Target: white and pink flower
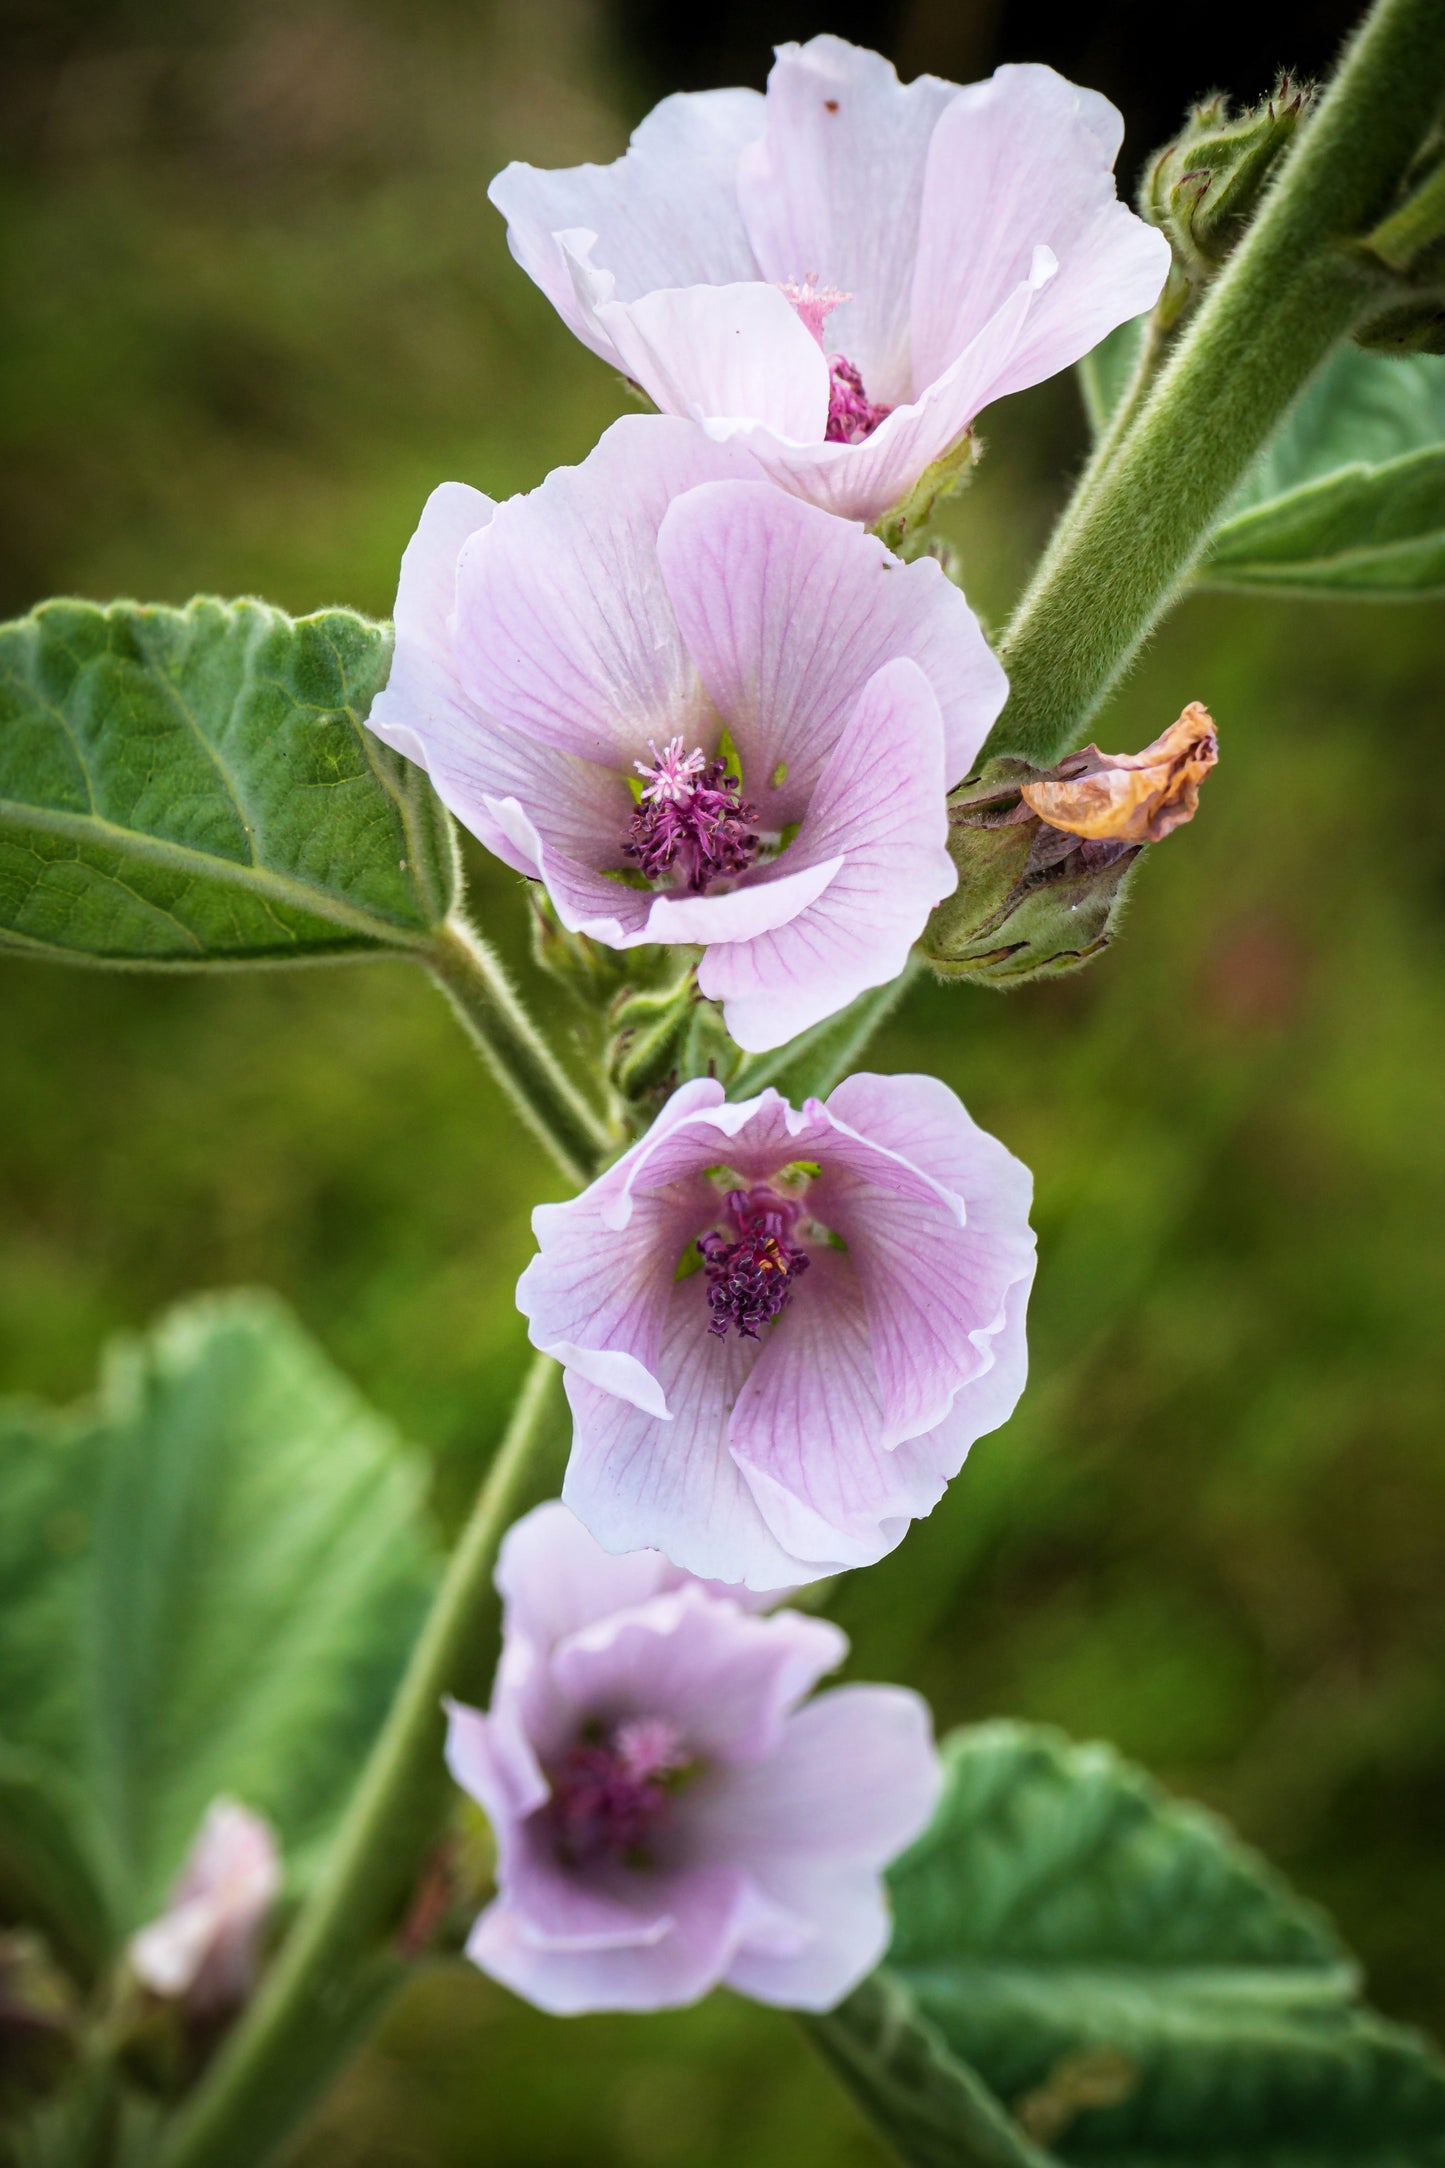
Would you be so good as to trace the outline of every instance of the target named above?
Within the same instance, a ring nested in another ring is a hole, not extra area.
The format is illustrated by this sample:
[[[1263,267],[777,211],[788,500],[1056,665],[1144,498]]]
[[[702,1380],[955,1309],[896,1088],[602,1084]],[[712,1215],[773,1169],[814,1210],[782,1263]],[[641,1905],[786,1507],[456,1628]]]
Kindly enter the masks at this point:
[[[1155,301],[1170,265],[1168,242],[1117,200],[1113,171],[1123,124],[1111,103],[1038,64],[1002,66],[990,80],[962,88],[926,75],[904,87],[885,58],[829,35],[779,48],[765,97],[743,88],[667,97],[642,124],[615,164],[548,171],[513,163],[491,185],[514,255],[582,341],[637,383],[663,412],[692,418],[713,437],[745,446],[777,484],[849,518],[873,522],[897,504],[993,400],[1054,375]]]
[[[244,2003],[255,1984],[266,1923],[282,1884],[281,1860],[272,1829],[264,1819],[237,1801],[221,1797],[211,1803],[163,1912],[132,1936],[128,1957],[136,1977],[156,1996],[183,2002],[190,2013],[201,2020],[224,2015]]]
[[[731,1105],[712,1079],[683,1085],[642,1139],[575,1200],[538,1207],[532,1219],[541,1252],[523,1272],[516,1295],[534,1342],[564,1364],[575,1433],[562,1494],[597,1540],[614,1552],[656,1547],[687,1571],[765,1591],[878,1560],[938,1501],[975,1439],[1007,1420],[1026,1376],[1025,1311],[1034,1268],[1029,1172],[933,1077],[858,1074],[797,1112],[774,1091]]]
[[[891,1932],[881,1870],[928,1824],[942,1781],[926,1704],[900,1687],[848,1685],[805,1699],[847,1653],[846,1637],[827,1621],[784,1611],[768,1616],[670,1567],[655,1551],[613,1557],[601,1549],[560,1502],[528,1514],[504,1539],[496,1578],[504,1600],[504,1643],[489,1712],[451,1705],[447,1754],[453,1776],[486,1810],[496,1835],[498,1894],[474,1925],[467,1952],[479,1967],[549,2013],[654,2009],[691,2003],[720,1983],[768,2003],[810,2009],[830,2008],[879,1961]]]
[[[536,491],[500,505],[457,483],[434,492],[402,565],[392,676],[367,720],[381,739],[424,766],[454,815],[507,863],[544,883],[563,925],[616,948],[661,942],[701,946],[700,990],[723,1003],[730,1033],[746,1049],[772,1048],[899,973],[931,910],[957,882],[947,847],[946,791],[967,774],[1006,695],[1006,681],[963,597],[932,560],[903,565],[870,536],[771,487],[739,448],[715,444],[684,421],[634,416],[612,426],[582,466],[555,471]]]

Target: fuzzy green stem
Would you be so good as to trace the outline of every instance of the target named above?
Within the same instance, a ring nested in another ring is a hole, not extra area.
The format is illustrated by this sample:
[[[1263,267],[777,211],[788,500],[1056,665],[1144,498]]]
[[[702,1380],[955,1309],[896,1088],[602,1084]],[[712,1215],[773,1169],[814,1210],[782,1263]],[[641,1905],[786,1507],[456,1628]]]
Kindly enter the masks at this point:
[[[1279,173],[1260,214],[1175,348],[1104,475],[1090,475],[1081,508],[1067,513],[1000,647],[1012,690],[983,757],[1014,753],[1046,765],[1074,742],[1165,611],[1249,466],[1332,346],[1358,322],[1374,292],[1351,248],[1386,211],[1445,91],[1445,9],[1438,0],[1379,0],[1347,49],[1339,72]]]
[[[494,1458],[320,1879],[257,1994],[196,2093],[181,2109],[158,2156],[157,2168],[265,2168],[336,2073],[406,1972],[389,1941],[446,1812],[443,1695],[481,1699],[495,1658],[499,1609],[492,1571],[502,1536],[519,1513],[554,1486],[559,1470],[549,1449],[558,1435],[558,1369],[549,1357],[535,1358],[501,1447]]]
[[[587,1104],[548,1047],[508,981],[499,960],[473,928],[455,918],[442,925],[422,959],[450,1001],[457,1016],[535,1133],[545,1143],[562,1172],[578,1187],[590,1180],[613,1143],[599,1115]]]

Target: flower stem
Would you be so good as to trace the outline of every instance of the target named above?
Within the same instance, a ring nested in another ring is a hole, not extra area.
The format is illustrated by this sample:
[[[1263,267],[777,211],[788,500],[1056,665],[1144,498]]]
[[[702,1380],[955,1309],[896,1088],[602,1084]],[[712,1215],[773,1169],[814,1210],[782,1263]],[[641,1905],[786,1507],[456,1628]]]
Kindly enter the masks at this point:
[[[564,1174],[579,1187],[589,1181],[613,1143],[602,1120],[575,1088],[523,1007],[493,951],[467,922],[454,918],[444,922],[422,959],[448,998],[462,1024]]]
[[[555,1486],[559,1371],[551,1358],[539,1355],[532,1364],[503,1442],[491,1466],[318,1882],[254,1999],[195,2094],[180,2110],[157,2157],[157,2168],[262,2168],[293,2132],[407,1973],[389,1940],[447,1808],[442,1695],[482,1698],[495,1653],[499,1603],[491,1577],[501,1539],[516,1516]]]
[[[1438,0],[1378,0],[1345,53],[1338,75],[1284,163],[1256,221],[1180,338],[1106,470],[1086,472],[1083,498],[1067,511],[1000,647],[1012,690],[983,757],[1009,752],[1049,764],[1073,743],[1154,627],[1206,545],[1219,514],[1294,399],[1333,346],[1360,318],[1374,290],[1351,247],[1383,214],[1435,114],[1445,82],[1445,9]]]

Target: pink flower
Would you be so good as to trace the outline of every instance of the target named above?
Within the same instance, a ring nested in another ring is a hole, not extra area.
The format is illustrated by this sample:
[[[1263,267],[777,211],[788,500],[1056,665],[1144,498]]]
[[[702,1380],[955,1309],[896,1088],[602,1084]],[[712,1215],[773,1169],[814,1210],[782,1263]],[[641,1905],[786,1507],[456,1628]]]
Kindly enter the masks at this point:
[[[677,1090],[646,1136],[577,1198],[533,1213],[540,1250],[517,1286],[533,1342],[562,1361],[576,1429],[563,1494],[595,1538],[613,1552],[654,1546],[690,1572],[771,1589],[878,1560],[937,1502],[976,1438],[1005,1421],[1021,1393],[1026,1371],[1025,1310],[1034,1264],[1029,1172],[971,1120],[953,1092],[931,1076],[855,1075],[797,1112],[774,1092],[728,1105],[717,1082],[699,1079]]]
[[[744,444],[777,483],[839,514],[872,522],[900,501],[991,401],[1059,372],[1156,299],[1170,262],[1167,240],[1117,201],[1112,170],[1123,126],[1113,105],[1039,65],[1007,66],[964,89],[925,75],[905,88],[886,59],[830,35],[779,48],[765,97],[742,89],[670,96],[651,113],[616,164],[547,171],[513,163],[491,185],[514,255],[585,344],[640,385],[663,411],[700,421],[711,436]]]
[[[211,1804],[163,1913],[133,1936],[129,1952],[132,1969],[141,1982],[159,1996],[183,2000],[196,2017],[215,2017],[241,2005],[255,1983],[262,1932],[281,1885],[280,1859],[271,1829],[262,1818],[234,1800],[219,1798]]]
[[[512,867],[544,881],[563,924],[618,949],[653,942],[702,945],[701,991],[724,1003],[729,1031],[746,1049],[772,1048],[899,972],[932,907],[955,887],[944,794],[967,773],[1007,692],[1004,677],[963,598],[931,560],[904,566],[867,535],[771,488],[739,449],[714,444],[685,422],[637,415],[613,425],[582,467],[555,471],[538,490],[499,506],[455,483],[434,493],[402,565],[393,671],[368,720],[385,742],[424,765],[455,816]]]
[[[466,1947],[476,1965],[530,2001],[558,2015],[603,2009],[648,2010],[691,2003],[721,1982],[769,2004],[828,2009],[880,1960],[891,1930],[880,1870],[927,1825],[941,1787],[927,1706],[903,1688],[851,1685],[803,1699],[846,1655],[847,1639],[829,1622],[785,1611],[764,1618],[649,1552],[609,1557],[559,1502],[536,1508],[506,1536],[496,1577],[505,1602],[504,1644],[489,1712],[451,1705],[447,1754],[453,1776],[488,1812],[497,1840],[499,1894],[478,1920]]]

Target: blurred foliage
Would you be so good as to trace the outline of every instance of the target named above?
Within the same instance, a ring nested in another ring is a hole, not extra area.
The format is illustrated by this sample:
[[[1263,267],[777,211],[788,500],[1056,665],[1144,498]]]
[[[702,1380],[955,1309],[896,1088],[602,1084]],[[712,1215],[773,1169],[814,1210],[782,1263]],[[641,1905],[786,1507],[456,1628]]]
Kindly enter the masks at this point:
[[[936,1070],[1037,1172],[1042,1254],[1030,1395],[893,1559],[835,1590],[859,1675],[908,1678],[933,1695],[942,1723],[1006,1712],[1113,1739],[1169,1783],[1218,1804],[1341,1922],[1383,2011],[1444,2029],[1445,1471],[1433,1374],[1445,1301],[1439,813],[1429,779],[1442,696],[1441,611],[1209,597],[1187,603],[1098,725],[1106,748],[1136,750],[1197,696],[1218,719],[1223,756],[1196,823],[1146,861],[1116,949],[1079,976],[1013,994],[918,985],[872,1053],[876,1066]],[[247,0],[52,6],[11,0],[13,64],[0,71],[0,494],[0,612],[15,614],[49,591],[181,601],[195,589],[386,611],[399,555],[429,488],[451,475],[504,495],[583,453],[628,396],[562,329],[510,261],[483,187],[506,157],[611,157],[638,105],[586,0],[461,6],[460,0]],[[554,1181],[426,982],[400,963],[168,983],[8,962],[0,968],[0,1388],[64,1397],[87,1388],[100,1340],[194,1289],[257,1281],[279,1288],[370,1399],[433,1455],[437,1512],[454,1521],[496,1434],[525,1355],[511,1285],[529,1253],[528,1212]],[[863,2168],[879,2149],[786,2022],[730,1999],[650,2021],[546,2021],[474,1976],[444,1969],[420,1985],[301,2149],[306,2168],[569,2164]],[[1084,442],[1074,389],[1058,383],[986,417],[991,452],[951,516],[972,600],[1001,620]],[[474,907],[526,976],[522,884],[474,853]]]

